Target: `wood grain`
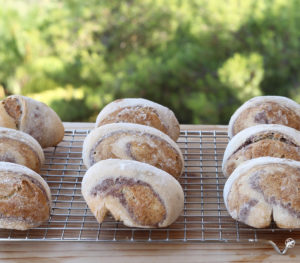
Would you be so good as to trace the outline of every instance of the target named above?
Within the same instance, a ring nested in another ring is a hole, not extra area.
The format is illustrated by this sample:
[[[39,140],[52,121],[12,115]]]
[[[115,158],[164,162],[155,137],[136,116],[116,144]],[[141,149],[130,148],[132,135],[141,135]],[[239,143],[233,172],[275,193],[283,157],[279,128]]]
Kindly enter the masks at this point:
[[[298,243],[295,248],[289,250],[286,256],[280,256],[269,244],[251,243],[244,244],[234,243],[225,244],[223,243],[208,243],[186,244],[136,244],[103,243],[89,242],[23,242],[1,242],[0,249],[0,262],[50,262],[54,263],[59,262],[82,262],[86,263],[93,262],[159,262],[255,262],[300,262],[300,249]],[[214,130],[225,131],[227,126],[222,126],[182,125],[180,128],[190,130]],[[93,124],[89,123],[63,123],[67,129],[89,129],[93,128]]]

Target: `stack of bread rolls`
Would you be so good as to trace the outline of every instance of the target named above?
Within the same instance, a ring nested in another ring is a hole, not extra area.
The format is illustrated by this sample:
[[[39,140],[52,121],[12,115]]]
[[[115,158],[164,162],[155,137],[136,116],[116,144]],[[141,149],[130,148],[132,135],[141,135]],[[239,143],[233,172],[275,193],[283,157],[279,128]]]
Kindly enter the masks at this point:
[[[182,188],[176,179],[180,177],[184,164],[182,154],[176,142],[180,132],[179,124],[173,112],[169,109],[163,106],[145,99],[121,99],[108,104],[98,115],[95,127],[86,138],[83,145],[83,161],[88,169],[82,181],[82,193],[89,207],[99,223],[103,221],[108,211],[112,214],[115,219],[122,221],[126,226],[147,228],[160,227],[165,227],[173,223],[178,217],[183,209],[184,197]]]
[[[241,106],[233,115],[229,123],[228,132],[230,140],[224,154],[222,168],[224,176],[228,178],[225,184],[223,194],[225,205],[230,215],[235,219],[256,228],[269,227],[272,217],[279,228],[300,228],[300,222],[300,133],[300,105],[291,99],[278,96],[263,96],[253,98]]]
[[[38,174],[44,162],[44,155],[42,147],[54,146],[60,142],[64,135],[64,128],[60,119],[54,111],[46,105],[30,98],[18,95],[8,97],[1,101],[0,106],[0,228],[23,230],[38,226],[48,219],[50,215],[51,203],[51,193],[48,185],[42,177]]]

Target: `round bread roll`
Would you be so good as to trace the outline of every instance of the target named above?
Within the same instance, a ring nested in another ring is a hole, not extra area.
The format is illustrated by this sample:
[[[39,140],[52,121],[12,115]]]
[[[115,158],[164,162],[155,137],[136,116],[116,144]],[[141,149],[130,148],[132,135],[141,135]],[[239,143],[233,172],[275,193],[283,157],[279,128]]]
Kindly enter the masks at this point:
[[[0,162],[0,228],[23,230],[38,226],[48,219],[50,215],[51,201],[51,196],[49,187],[42,177],[30,169],[21,165],[12,163]]]
[[[45,104],[25,96],[18,95],[14,95],[8,97],[1,101],[0,106],[0,126],[19,130],[29,134],[37,140],[43,148],[57,145],[64,137],[64,127],[60,119],[56,113],[49,107]]]
[[[112,102],[105,106],[99,114],[96,120],[96,127],[106,124],[123,122],[130,123],[135,123],[153,127],[159,130],[168,135],[175,141],[177,140],[180,134],[180,127],[178,122],[173,112],[169,109],[161,105],[148,100],[139,98],[138,99],[130,98],[125,99],[120,99]]]
[[[290,159],[300,161],[300,132],[292,128],[286,126],[274,124],[265,124],[250,127],[243,130],[233,137],[232,139],[228,144],[225,151],[223,160],[222,169],[224,176],[227,177],[235,170],[238,165],[248,160],[260,157],[266,156]]]
[[[247,161],[236,168],[225,184],[223,193],[224,203],[229,213],[233,218],[250,226],[257,228],[263,228],[270,225],[272,216],[278,228],[300,228],[300,197],[299,193],[300,185],[300,162],[292,160],[269,157],[262,157]]]
[[[288,98],[279,96],[258,96],[260,97],[255,97],[246,102],[239,108],[236,111],[232,116],[229,123],[228,130],[228,134],[230,138],[231,138],[239,132],[244,129],[251,126],[262,124],[279,124],[291,127],[297,130],[300,130],[300,105],[294,101]]]
[[[45,160],[43,150],[39,144],[34,138],[27,134],[23,132],[8,128],[4,128],[0,127],[0,161],[16,163],[27,167],[39,173],[41,167]]]
[[[82,183],[82,194],[92,212],[100,224],[109,210],[115,219],[122,221],[126,225],[132,227],[141,227],[146,228],[165,227],[173,223],[179,216],[183,209],[184,203],[184,196],[183,191],[178,181],[169,174],[151,165],[131,160],[108,159],[99,162],[89,168],[84,177]]]
[[[91,133],[85,138],[83,146],[83,162],[88,168],[97,162],[106,159],[123,159],[134,160],[150,164],[167,172],[174,176],[177,180],[179,178],[183,170],[184,163],[182,154],[178,146],[169,136],[154,128],[143,125],[128,123],[114,123],[101,126],[91,131]]]

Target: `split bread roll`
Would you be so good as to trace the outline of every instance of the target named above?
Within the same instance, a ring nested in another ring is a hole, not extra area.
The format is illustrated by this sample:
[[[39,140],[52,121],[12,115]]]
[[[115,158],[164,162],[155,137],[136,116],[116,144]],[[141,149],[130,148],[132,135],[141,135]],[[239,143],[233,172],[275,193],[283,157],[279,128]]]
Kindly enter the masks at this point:
[[[266,156],[290,159],[300,161],[300,132],[292,128],[286,126],[274,124],[265,124],[250,127],[243,130],[233,137],[231,141],[228,144],[225,151],[223,160],[222,169],[224,176],[227,177],[232,173],[237,166],[246,161],[252,159]]]
[[[91,132],[85,139],[83,146],[83,162],[88,168],[97,162],[106,159],[123,159],[140,161],[157,167],[169,173],[178,179],[180,176],[183,170],[184,163],[182,154],[178,146],[169,136],[154,128],[143,125],[128,123],[114,123],[101,126],[91,131]]]
[[[148,100],[139,98],[138,99],[130,98],[125,99],[120,99],[112,102],[105,106],[99,114],[96,120],[96,127],[106,124],[123,122],[140,124],[153,127],[159,130],[168,135],[175,141],[177,140],[180,134],[180,127],[177,119],[172,111],[166,107]]]
[[[7,162],[16,163],[27,167],[35,171],[35,172],[39,172],[41,167],[45,160],[43,150],[39,144],[34,138],[27,134],[23,132],[12,129],[6,128],[0,128],[0,161]]]
[[[49,187],[42,177],[28,168],[17,164],[4,162],[0,162],[0,228],[23,230],[38,226],[48,219],[50,215],[51,201],[51,196]]]
[[[19,130],[29,134],[37,140],[43,148],[57,145],[64,137],[64,127],[60,119],[56,113],[49,107],[45,104],[25,96],[18,95],[14,95],[6,98],[0,103],[0,126]]]
[[[92,212],[100,224],[109,210],[115,219],[122,221],[126,225],[130,227],[141,227],[146,228],[165,227],[173,223],[179,216],[183,210],[184,202],[184,196],[183,191],[178,181],[169,174],[155,167],[148,164],[130,160],[108,159],[99,162],[89,168],[84,177],[82,183],[82,194]]]
[[[224,202],[229,213],[233,218],[250,226],[257,228],[264,228],[270,225],[272,216],[278,228],[300,228],[300,197],[299,193],[300,185],[300,162],[292,160],[269,157],[261,157],[245,162],[236,168],[225,184],[223,194]]]
[[[300,105],[294,101],[288,98],[279,96],[258,96],[260,97],[255,97],[246,102],[239,108],[236,111],[232,116],[229,123],[228,130],[228,134],[231,139],[234,136],[239,132],[244,129],[251,126],[262,124],[279,124],[291,127],[297,130],[300,130]]]

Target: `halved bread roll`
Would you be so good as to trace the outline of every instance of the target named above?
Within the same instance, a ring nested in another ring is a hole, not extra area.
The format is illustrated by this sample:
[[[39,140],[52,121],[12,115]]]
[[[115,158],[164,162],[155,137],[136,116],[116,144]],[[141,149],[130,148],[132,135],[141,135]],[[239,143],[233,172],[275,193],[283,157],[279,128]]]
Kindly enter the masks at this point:
[[[180,127],[178,122],[174,114],[171,110],[166,107],[148,100],[139,98],[138,99],[130,98],[120,99],[112,102],[105,106],[99,114],[96,120],[96,127],[98,127],[105,124],[123,122],[140,124],[153,127],[159,130],[168,135],[175,141],[178,139],[180,132]]]
[[[122,221],[126,226],[147,228],[160,227],[165,227],[173,223],[179,216],[183,209],[184,201],[184,196],[183,191],[178,181],[169,174],[153,166],[143,163],[131,160],[108,159],[99,162],[89,168],[84,177],[82,183],[82,194],[88,205],[99,223],[101,223],[109,210],[115,219]]]
[[[178,146],[169,136],[154,128],[143,125],[128,123],[114,123],[101,126],[91,131],[91,132],[85,139],[83,146],[83,161],[87,168],[99,161],[112,158],[134,160],[147,163],[157,167],[169,173],[178,179],[182,172],[184,163],[182,154]]]
[[[228,130],[228,134],[230,138],[231,138],[239,132],[244,129],[251,126],[262,124],[279,124],[291,127],[297,130],[300,130],[300,105],[294,101],[288,98],[279,96],[258,96],[260,97],[255,97],[246,102],[239,108],[236,111],[232,116],[229,123]]]
[[[18,95],[14,95],[6,98],[0,103],[0,126],[19,130],[29,134],[37,140],[43,148],[57,145],[64,137],[64,127],[60,119],[56,113],[49,107],[45,104],[25,96]]]
[[[48,219],[50,215],[51,201],[51,196],[49,187],[42,177],[30,169],[21,165],[15,164],[14,163],[0,162],[0,228],[23,230],[38,226]]]
[[[39,173],[41,167],[44,162],[44,154],[42,149],[38,142],[31,136],[23,132],[12,129],[0,127],[0,161],[16,163],[27,167]]]
[[[300,228],[300,197],[299,193],[300,185],[300,162],[292,160],[269,157],[262,157],[247,161],[236,168],[225,184],[223,193],[224,203],[229,213],[233,218],[250,226],[257,228],[263,228],[270,225],[272,216],[277,226],[281,228]]]
[[[260,157],[266,156],[290,159],[300,161],[300,132],[292,128],[286,126],[274,124],[266,124],[249,127],[243,130],[233,137],[232,139],[228,144],[225,151],[223,159],[222,170],[225,177],[228,177],[238,165],[248,160]]]

